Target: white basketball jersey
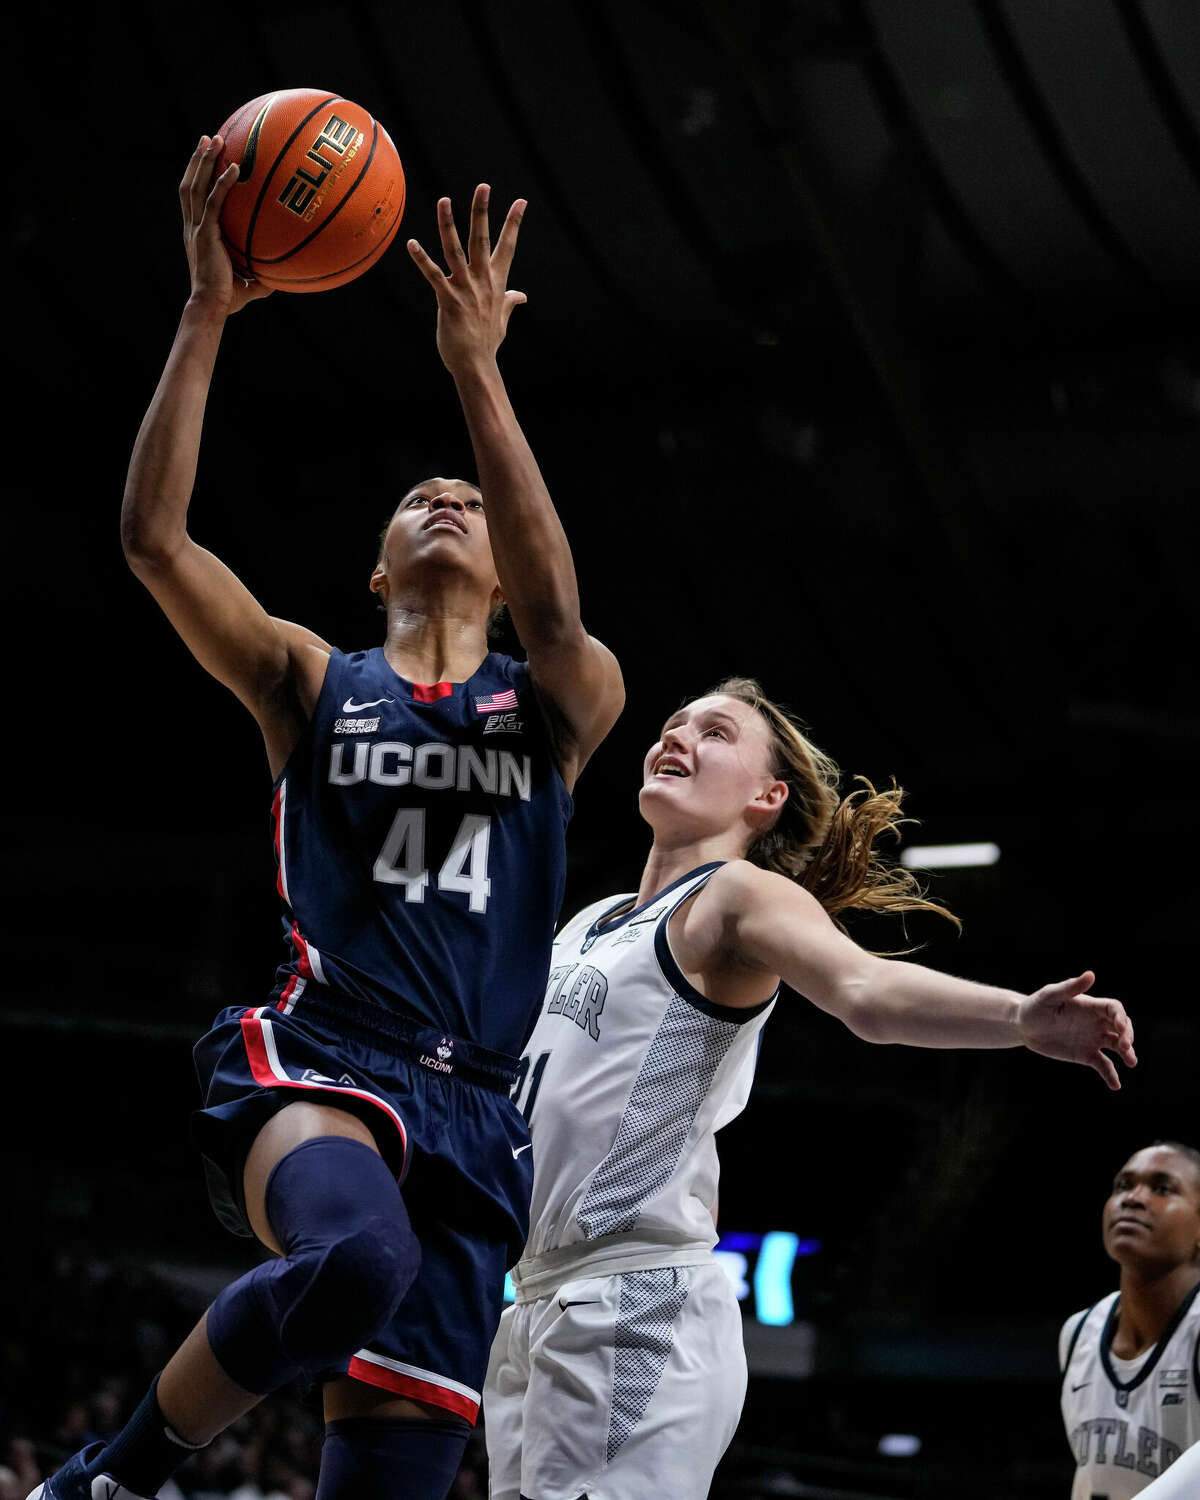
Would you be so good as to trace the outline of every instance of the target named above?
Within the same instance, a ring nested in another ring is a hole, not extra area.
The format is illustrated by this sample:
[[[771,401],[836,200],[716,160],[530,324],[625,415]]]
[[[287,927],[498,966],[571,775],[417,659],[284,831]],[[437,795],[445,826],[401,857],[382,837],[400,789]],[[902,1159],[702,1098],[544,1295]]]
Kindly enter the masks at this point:
[[[1190,1293],[1158,1343],[1138,1359],[1121,1360],[1112,1355],[1110,1344],[1116,1326],[1118,1293],[1112,1293],[1085,1312],[1068,1319],[1060,1334],[1059,1359],[1063,1372],[1061,1409],[1077,1467],[1071,1500],[1132,1500],[1200,1438],[1200,1303],[1200,1285]]]
[[[594,903],[565,924],[554,943],[545,1000],[526,1049],[528,1066],[516,1096],[529,1119],[534,1158],[531,1228],[522,1267],[549,1252],[576,1249],[583,1257],[630,1238],[653,1264],[653,1251],[709,1250],[716,1240],[712,1212],[717,1192],[718,1164],[714,1132],[742,1111],[751,1087],[760,1032],[775,998],[749,1010],[713,1005],[687,982],[672,955],[666,926],[674,910],[705,883],[719,863],[694,870],[641,905],[622,912],[634,895]]]

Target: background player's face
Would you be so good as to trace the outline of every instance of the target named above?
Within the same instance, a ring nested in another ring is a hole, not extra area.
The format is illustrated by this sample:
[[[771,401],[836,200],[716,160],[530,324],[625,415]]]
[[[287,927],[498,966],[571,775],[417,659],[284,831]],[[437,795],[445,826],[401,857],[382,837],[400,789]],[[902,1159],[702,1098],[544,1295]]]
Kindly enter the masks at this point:
[[[659,835],[709,837],[730,833],[744,838],[746,843],[775,818],[787,795],[786,785],[774,776],[771,732],[764,718],[748,704],[719,693],[693,701],[667,720],[660,735],[645,757],[640,802],[641,813]]]
[[[480,490],[466,481],[434,477],[414,485],[402,499],[385,534],[380,560],[373,574],[370,586],[386,600],[388,592],[408,587],[415,581],[424,587],[432,574],[446,569],[478,583],[481,593],[491,593],[498,585]]]
[[[1182,1264],[1200,1264],[1200,1171],[1189,1158],[1169,1147],[1155,1146],[1136,1152],[1119,1171],[1103,1211],[1103,1236],[1106,1252],[1117,1262],[1148,1270],[1166,1270]]]

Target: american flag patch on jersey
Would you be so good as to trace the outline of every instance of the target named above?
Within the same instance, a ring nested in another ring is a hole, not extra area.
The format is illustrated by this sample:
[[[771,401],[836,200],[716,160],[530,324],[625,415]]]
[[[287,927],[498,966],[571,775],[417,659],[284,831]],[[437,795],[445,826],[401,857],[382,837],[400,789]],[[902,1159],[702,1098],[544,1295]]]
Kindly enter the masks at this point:
[[[497,712],[517,709],[519,705],[516,691],[512,689],[507,689],[485,697],[475,697],[474,702],[477,713]]]

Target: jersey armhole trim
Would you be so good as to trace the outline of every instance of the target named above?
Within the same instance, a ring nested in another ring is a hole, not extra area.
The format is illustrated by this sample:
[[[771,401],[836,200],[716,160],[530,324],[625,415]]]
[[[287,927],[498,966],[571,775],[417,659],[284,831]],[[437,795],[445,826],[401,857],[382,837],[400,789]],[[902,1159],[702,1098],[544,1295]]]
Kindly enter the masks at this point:
[[[1197,1335],[1193,1343],[1192,1368],[1194,1390],[1200,1399],[1200,1330],[1198,1330]]]
[[[503,673],[516,689],[526,690],[532,695],[537,711],[537,719],[547,759],[558,788],[560,810],[565,826],[570,822],[574,812],[574,794],[567,786],[559,760],[559,747],[549,715],[558,712],[557,707],[543,697],[527,659],[517,659],[504,653],[490,652],[487,660],[499,660],[506,663]]]
[[[1092,1304],[1080,1316],[1071,1335],[1062,1366],[1062,1382],[1065,1383],[1067,1373],[1076,1347],[1085,1323],[1097,1304]]]
[[[330,650],[329,659],[318,697],[302,733],[297,740],[272,785],[272,799],[293,769],[299,764],[301,756],[307,753],[315,734],[315,726],[320,715],[322,703],[330,689],[335,672],[348,654],[335,647]],[[335,699],[338,692],[334,689]]]
[[[658,922],[654,935],[655,954],[662,973],[677,995],[704,1014],[735,1026],[742,1026],[759,1016],[773,1004],[779,993],[779,986],[763,1001],[753,1006],[743,1008],[715,1003],[700,993],[685,977],[671,949],[668,925],[679,905],[702,887],[715,871],[710,871],[694,886],[683,892]]]

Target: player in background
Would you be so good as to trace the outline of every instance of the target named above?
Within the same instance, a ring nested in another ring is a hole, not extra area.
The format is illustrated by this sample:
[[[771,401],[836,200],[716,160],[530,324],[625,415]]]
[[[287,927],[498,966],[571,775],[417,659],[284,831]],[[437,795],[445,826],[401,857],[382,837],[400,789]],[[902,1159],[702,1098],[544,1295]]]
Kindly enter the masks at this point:
[[[902,818],[900,789],[838,797],[839,770],[750,679],[731,679],[671,716],[645,758],[639,808],[654,837],[638,890],[594,903],[565,924],[556,939],[545,1001],[527,1047],[517,1094],[533,1134],[534,1183],[529,1242],[513,1276],[516,1300],[502,1318],[484,1387],[492,1500],[644,1500],[645,1496],[702,1497],[737,1425],[747,1382],[740,1314],[732,1285],[712,1256],[718,1165],[714,1133],[741,1111],[750,1090],[760,1034],[783,983],[872,1043],[961,1048],[1019,1047],[1094,1067],[1113,1089],[1120,1081],[1105,1047],[1133,1066],[1132,1028],[1120,1002],[1090,997],[1091,972],[1023,995],[866,952],[838,927],[839,912],[945,910],[924,897],[910,872],[884,864],[873,845]]]
[[[512,309],[526,298],[506,286],[524,203],[515,202],[492,249],[486,185],[475,190],[465,253],[447,199],[437,205],[447,276],[414,240],[408,251],[437,296],[437,349],[458,390],[481,480],[427,479],[404,494],[386,532],[370,583],[387,612],[383,647],[343,655],[307,628],[269,615],[225,565],[191,539],[186,526],[208,391],[226,318],[261,292],[234,278],[217,220],[237,167],[214,179],[221,138],[202,137],[179,187],[192,288],[165,369],[135,441],[121,518],[126,557],[201,665],[241,699],[261,728],[273,780],[278,876],[293,945],[268,1006],[224,1010],[195,1051],[206,1103],[195,1124],[218,1214],[276,1255],[221,1293],[112,1443],[89,1445],[33,1493],[49,1500],[151,1498],[177,1465],[270,1391],[295,1378],[323,1380],[328,1424],[317,1496],[438,1500],[450,1487],[472,1422],[502,1299],[503,1274],[525,1241],[530,1181],[528,1134],[508,1092],[544,983],[565,868],[564,835],[575,777],[618,714],[624,694],[614,657],[582,628],[571,552],[495,362]],[[489,618],[506,601],[528,662],[488,653]]]
[[[1060,1333],[1061,1412],[1077,1466],[1071,1500],[1125,1500],[1159,1491],[1150,1481],[1169,1473],[1181,1454],[1200,1440],[1200,1162],[1200,1151],[1180,1143],[1161,1141],[1135,1152],[1117,1173],[1102,1215],[1103,1248],[1120,1269],[1119,1289],[1067,1320]],[[1193,1477],[1190,1490],[1178,1479],[1178,1495],[1200,1495],[1200,1479]]]

